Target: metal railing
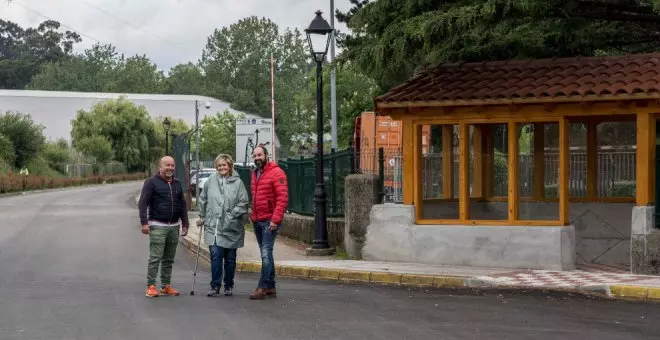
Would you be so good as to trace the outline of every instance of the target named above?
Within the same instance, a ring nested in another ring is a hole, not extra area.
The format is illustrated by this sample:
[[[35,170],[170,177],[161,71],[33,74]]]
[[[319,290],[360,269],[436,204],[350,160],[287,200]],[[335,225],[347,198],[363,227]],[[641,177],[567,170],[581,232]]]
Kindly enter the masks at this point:
[[[327,197],[327,216],[332,217],[344,216],[344,178],[354,172],[376,175],[380,178],[381,201],[385,203],[403,203],[403,156],[399,149],[389,150],[381,149],[356,151],[350,148],[343,151],[324,155],[324,181]],[[635,150],[599,150],[597,158],[598,162],[598,195],[602,197],[628,197],[635,194]],[[302,158],[281,160],[277,162],[287,175],[289,186],[289,211],[310,216],[314,214],[315,166],[315,158]],[[440,198],[442,194],[442,154],[424,154],[422,162],[422,185],[424,198]],[[586,153],[579,151],[571,151],[569,158],[569,189],[571,197],[584,197],[586,193]],[[506,197],[508,189],[507,154],[496,154],[493,175],[493,195]],[[557,197],[558,169],[559,155],[548,151],[545,155],[545,176],[544,181],[546,197]],[[534,163],[533,156],[520,154],[519,159],[520,196],[531,195]],[[251,168],[237,165],[235,167],[246,186],[250,195]],[[454,196],[458,198],[458,156],[455,152],[453,163],[454,175],[452,179]]]
[[[597,150],[597,196],[602,197],[633,197],[635,193],[635,171],[636,157],[635,150]],[[423,156],[422,167],[422,184],[424,198],[442,198],[443,187],[442,158],[442,153],[431,153]],[[569,153],[569,197],[586,197],[587,193],[587,157],[586,152],[572,149]],[[546,152],[544,156],[545,175],[543,179],[545,190],[545,196],[549,198],[558,197],[557,189],[559,178],[559,154],[555,152]],[[508,192],[508,173],[507,154],[497,153],[494,157],[494,162],[492,178],[494,196],[506,197]],[[531,196],[534,180],[534,155],[520,154],[518,163],[520,196]],[[453,167],[452,189],[454,197],[458,197],[458,152],[454,152]],[[472,162],[470,162],[470,173],[472,173]]]
[[[316,185],[316,158],[301,158],[295,159],[287,159],[278,161],[279,166],[283,169],[287,176],[289,192],[289,201],[288,210],[298,214],[310,216],[314,214],[315,207],[314,200],[314,193]],[[345,150],[324,155],[324,181],[327,203],[326,213],[328,217],[340,217],[344,215],[344,178],[354,172],[355,156],[354,150],[350,148]],[[251,183],[251,168],[238,165],[234,165],[249,192]]]
[[[381,201],[385,203],[403,203],[403,155],[399,149],[389,149],[379,148],[377,149],[364,149],[359,152],[359,168],[361,173],[374,175],[378,176],[381,182],[382,197]]]
[[[68,164],[64,167],[65,175],[70,178],[76,178],[94,176],[96,171],[96,175],[117,175],[126,174],[127,170],[126,166],[122,163],[116,162],[109,162],[108,164],[102,165],[88,163],[82,164]]]

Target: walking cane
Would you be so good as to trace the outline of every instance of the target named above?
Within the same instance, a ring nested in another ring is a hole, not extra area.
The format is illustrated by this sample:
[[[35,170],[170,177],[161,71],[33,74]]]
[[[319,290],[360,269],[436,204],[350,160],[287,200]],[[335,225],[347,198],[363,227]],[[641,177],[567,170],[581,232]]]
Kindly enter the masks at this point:
[[[199,227],[199,234],[197,246],[196,262],[193,275],[192,287],[190,292],[190,296],[194,296],[194,290],[196,278],[196,276],[198,268],[198,264],[200,249],[202,235],[203,231],[203,227]]]

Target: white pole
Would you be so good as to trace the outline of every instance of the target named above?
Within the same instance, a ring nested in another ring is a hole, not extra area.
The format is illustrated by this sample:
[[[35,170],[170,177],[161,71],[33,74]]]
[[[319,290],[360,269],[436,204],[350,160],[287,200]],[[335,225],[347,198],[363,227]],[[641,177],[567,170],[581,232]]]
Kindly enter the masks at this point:
[[[272,157],[275,162],[276,160],[276,153],[275,134],[276,136],[275,129],[275,110],[274,87],[274,60],[272,52],[271,54],[271,58],[270,62],[271,70],[271,117],[272,123],[271,121],[272,147]]]
[[[199,113],[198,100],[195,100],[195,116],[196,138],[196,164],[197,170],[195,174],[196,192],[196,197],[195,195],[196,201],[199,197],[200,190],[199,183],[199,174],[201,167],[200,168],[199,151]]]
[[[337,150],[338,146],[337,137],[337,118],[336,95],[336,71],[334,65],[331,68],[331,134],[332,138],[331,147],[332,149]],[[334,0],[330,0],[330,10],[331,26],[333,29],[331,39],[331,51],[330,49],[331,62],[334,62],[335,58],[335,30],[334,21],[335,17]]]

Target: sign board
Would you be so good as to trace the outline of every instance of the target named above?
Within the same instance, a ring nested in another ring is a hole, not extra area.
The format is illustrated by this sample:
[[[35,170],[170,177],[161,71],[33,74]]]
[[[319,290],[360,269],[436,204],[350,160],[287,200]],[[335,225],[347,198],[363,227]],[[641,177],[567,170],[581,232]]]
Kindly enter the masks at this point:
[[[272,119],[268,118],[251,118],[247,119],[236,119],[236,133],[235,137],[236,141],[236,156],[235,163],[238,165],[246,164],[251,165],[252,161],[251,155],[254,148],[260,144],[264,144],[270,155],[272,155],[272,150],[274,143],[272,139]]]

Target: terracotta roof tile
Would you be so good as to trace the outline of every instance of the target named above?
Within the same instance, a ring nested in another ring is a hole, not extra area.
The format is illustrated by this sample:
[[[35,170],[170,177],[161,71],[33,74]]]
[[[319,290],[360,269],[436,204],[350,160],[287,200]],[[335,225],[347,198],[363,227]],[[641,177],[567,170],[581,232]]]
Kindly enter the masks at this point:
[[[564,97],[607,96],[623,96],[660,93],[660,53],[651,53],[625,56],[559,58],[535,60],[516,60],[452,64],[442,64],[423,71],[406,82],[393,88],[385,94],[376,98],[376,104],[439,101],[504,100],[513,99],[554,98],[560,100]]]

